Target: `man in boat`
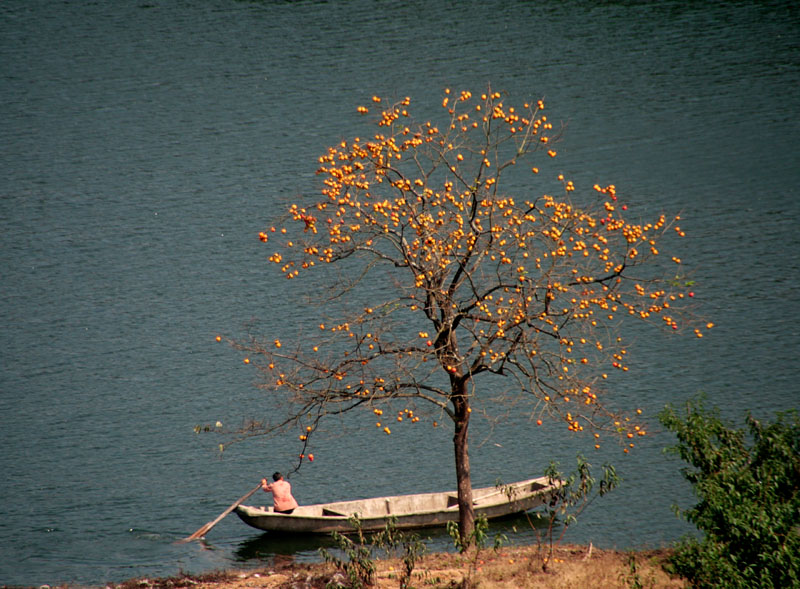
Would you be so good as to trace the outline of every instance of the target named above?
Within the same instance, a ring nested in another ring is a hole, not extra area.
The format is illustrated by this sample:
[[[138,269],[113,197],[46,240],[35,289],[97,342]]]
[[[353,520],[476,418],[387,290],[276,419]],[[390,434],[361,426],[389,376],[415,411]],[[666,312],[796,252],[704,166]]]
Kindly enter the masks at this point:
[[[291,514],[298,505],[291,493],[291,486],[289,482],[284,480],[281,472],[275,472],[272,477],[274,482],[270,485],[265,477],[262,479],[261,484],[263,492],[271,492],[273,495],[274,513]]]

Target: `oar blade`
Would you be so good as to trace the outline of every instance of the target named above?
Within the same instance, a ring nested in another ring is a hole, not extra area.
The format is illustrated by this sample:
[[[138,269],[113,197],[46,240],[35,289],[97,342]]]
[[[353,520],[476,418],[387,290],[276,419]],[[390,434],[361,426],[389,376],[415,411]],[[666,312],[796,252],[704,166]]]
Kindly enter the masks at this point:
[[[260,484],[240,498],[230,506],[215,519],[205,525],[189,536],[175,542],[175,544],[180,544],[189,542],[203,537],[220,521],[225,517],[239,505],[254,493],[261,488],[261,482]]]
[[[202,538],[213,526],[213,522],[209,522],[188,537],[179,540],[174,543],[179,544],[185,543]]]

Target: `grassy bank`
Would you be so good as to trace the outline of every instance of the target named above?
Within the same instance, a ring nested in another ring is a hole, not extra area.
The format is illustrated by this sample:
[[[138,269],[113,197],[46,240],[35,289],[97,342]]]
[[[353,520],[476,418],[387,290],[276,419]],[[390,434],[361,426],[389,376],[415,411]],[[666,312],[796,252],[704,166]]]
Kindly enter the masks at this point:
[[[497,551],[486,549],[474,559],[451,553],[430,553],[420,558],[413,571],[409,585],[420,589],[452,588],[460,586],[465,578],[471,579],[475,586],[484,589],[560,589],[596,587],[611,588],[687,588],[683,580],[670,578],[660,566],[671,551],[664,549],[626,552],[571,545],[558,548],[545,573],[542,569],[542,560],[536,546],[505,547]],[[323,588],[332,580],[344,580],[332,565],[323,563],[296,563],[288,560],[257,569],[217,572],[196,576],[180,576],[163,579],[136,579],[109,587],[116,589],[171,589],[182,587],[197,589],[240,589],[251,588],[280,589],[292,587]],[[375,561],[377,570],[375,587],[383,589],[400,587],[403,565],[401,559],[380,559]]]

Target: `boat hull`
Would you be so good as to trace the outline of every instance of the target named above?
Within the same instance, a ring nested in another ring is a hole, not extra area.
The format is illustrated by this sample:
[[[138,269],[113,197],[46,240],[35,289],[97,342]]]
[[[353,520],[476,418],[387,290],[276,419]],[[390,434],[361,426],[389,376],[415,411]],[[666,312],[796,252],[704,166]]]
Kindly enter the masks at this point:
[[[442,526],[451,521],[458,521],[457,494],[453,492],[394,496],[302,506],[298,507],[292,514],[275,513],[271,507],[266,509],[241,505],[236,508],[237,515],[247,524],[260,530],[300,534],[329,534],[334,531],[346,532],[355,531],[351,518],[357,514],[364,531],[382,530],[390,520],[394,520],[396,527],[401,529]],[[482,516],[492,519],[526,511],[547,502],[559,484],[550,484],[545,476],[498,487],[473,488],[473,503],[476,516]]]

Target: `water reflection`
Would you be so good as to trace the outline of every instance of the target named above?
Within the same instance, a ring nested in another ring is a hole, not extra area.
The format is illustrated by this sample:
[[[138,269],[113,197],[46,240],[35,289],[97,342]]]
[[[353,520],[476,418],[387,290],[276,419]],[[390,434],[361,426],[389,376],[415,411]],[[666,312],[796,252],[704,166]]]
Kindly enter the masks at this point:
[[[330,548],[335,546],[332,537],[327,535],[307,535],[264,532],[241,543],[235,551],[234,558],[236,562],[249,562],[253,561],[274,563],[276,565],[307,561],[317,559],[319,548]]]
[[[240,543],[234,552],[235,562],[252,564],[263,563],[275,566],[284,566],[302,562],[319,561],[319,548],[334,549],[338,546],[330,535],[313,535],[264,532]],[[540,512],[532,511],[525,514],[517,514],[495,519],[490,522],[486,544],[487,549],[493,547],[498,536],[504,536],[503,544],[529,544],[537,541],[537,534],[543,538],[547,531],[547,520],[540,516]],[[415,534],[423,541],[429,552],[455,551],[452,539],[445,527],[400,530],[408,538]],[[553,531],[553,537],[558,538],[562,528],[557,521]],[[387,555],[386,551],[376,550],[374,555],[382,557]],[[389,556],[399,556],[402,551],[401,547],[397,554],[389,554]]]

